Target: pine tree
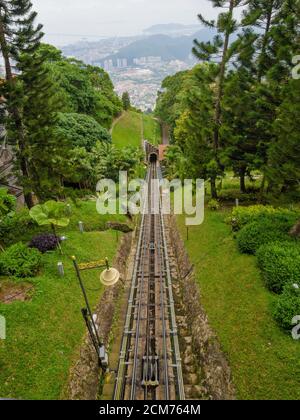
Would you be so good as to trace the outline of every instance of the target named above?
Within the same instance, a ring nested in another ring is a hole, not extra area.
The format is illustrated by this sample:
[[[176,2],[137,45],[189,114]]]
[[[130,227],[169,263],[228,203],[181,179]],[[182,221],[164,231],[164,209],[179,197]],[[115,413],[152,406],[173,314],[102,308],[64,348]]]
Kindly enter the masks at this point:
[[[182,107],[184,110],[179,118],[176,122],[176,127],[174,131],[175,142],[181,149],[188,161],[186,177],[189,177],[209,179],[211,186],[211,191],[212,197],[217,198],[216,181],[217,177],[222,174],[222,172],[216,162],[213,148],[214,136],[214,91],[216,75],[218,71],[218,67],[211,63],[207,64],[205,63],[194,68],[186,78],[184,85],[184,93],[180,96],[183,102]]]
[[[278,141],[271,144],[268,153],[269,163],[267,169],[267,177],[272,180],[274,190],[280,193],[285,192],[298,192],[299,199],[300,187],[300,127],[299,123],[300,119],[300,104],[299,100],[300,94],[300,80],[291,80],[285,88],[285,99],[279,108],[277,113],[277,117],[274,124],[274,130]]]
[[[30,1],[26,0],[12,0],[8,1],[0,0],[0,45],[5,65],[7,83],[5,91],[7,102],[8,111],[12,121],[11,126],[16,133],[17,153],[21,171],[24,179],[28,181],[30,177],[28,165],[28,159],[26,156],[26,146],[25,131],[22,119],[21,108],[21,103],[20,87],[12,69],[12,62],[18,63],[21,54],[26,53],[32,53],[39,47],[39,42],[43,35],[41,31],[42,25],[33,26],[36,17],[36,13],[31,11],[32,5]],[[26,188],[24,190],[25,201],[29,208],[34,205],[31,191]]]
[[[259,168],[261,163],[259,149],[259,131],[256,127],[256,114],[253,109],[253,105],[257,99],[255,89],[253,89],[253,74],[243,66],[236,71],[231,73],[228,77],[225,86],[223,104],[223,123],[220,132],[223,144],[222,159],[225,165],[231,168],[240,179],[240,189],[241,193],[246,193],[245,177],[251,175],[251,170]]]
[[[200,21],[207,27],[218,30],[218,34],[214,39],[213,43],[210,42],[206,43],[195,40],[194,43],[193,53],[199,60],[214,61],[219,64],[219,71],[217,77],[215,98],[214,125],[214,135],[213,144],[215,160],[217,165],[222,166],[220,160],[219,152],[220,144],[220,129],[222,122],[222,101],[224,93],[224,85],[227,66],[235,51],[234,45],[230,45],[230,38],[237,30],[239,26],[238,22],[234,17],[234,11],[248,2],[245,0],[209,0],[212,4],[213,7],[225,9],[226,11],[219,14],[217,21],[207,21],[200,13],[199,17]],[[214,186],[212,191],[217,191]],[[216,192],[214,194],[216,199],[217,194]]]
[[[54,128],[59,107],[54,85],[50,80],[44,64],[45,54],[38,51],[43,34],[41,30],[43,25],[35,25],[36,13],[32,11],[32,3],[27,0],[15,0],[5,1],[0,0],[0,44],[5,63],[6,73],[6,86],[5,93],[9,115],[8,124],[9,141],[15,146],[17,161],[19,165],[16,170],[23,188],[26,203],[29,208],[34,205],[33,192],[40,198],[53,193],[59,189],[60,183],[58,171],[63,157],[63,143],[55,136]],[[18,76],[13,75],[12,63],[14,63],[19,72]]]
[[[127,111],[130,109],[131,105],[130,97],[128,92],[124,92],[122,96],[122,101],[124,110]]]
[[[257,98],[253,105],[253,109],[256,114],[256,125],[259,130],[259,146],[262,160],[262,164],[261,168],[264,174],[261,191],[263,193],[267,179],[269,182],[269,191],[273,188],[274,180],[269,176],[270,172],[267,167],[271,164],[268,161],[269,155],[268,151],[277,141],[277,130],[274,129],[278,111],[282,103],[285,99],[286,91],[285,87],[291,78],[292,64],[293,55],[297,54],[299,43],[299,0],[250,0],[249,7],[245,14],[244,24],[251,24],[261,29],[254,45],[257,52],[254,64],[256,71],[256,83],[254,87]]]
[[[18,67],[21,73],[19,79],[22,85],[23,98],[22,103],[22,113],[23,125],[25,129],[25,154],[28,158],[29,179],[29,183],[28,187],[37,195],[39,199],[45,199],[53,197],[60,193],[62,187],[61,182],[61,176],[62,170],[67,161],[67,154],[69,147],[66,138],[61,136],[56,129],[58,122],[58,113],[63,107],[63,102],[60,97],[56,86],[50,77],[48,69],[44,64],[47,59],[47,55],[38,51],[32,54],[23,54],[19,59]]]

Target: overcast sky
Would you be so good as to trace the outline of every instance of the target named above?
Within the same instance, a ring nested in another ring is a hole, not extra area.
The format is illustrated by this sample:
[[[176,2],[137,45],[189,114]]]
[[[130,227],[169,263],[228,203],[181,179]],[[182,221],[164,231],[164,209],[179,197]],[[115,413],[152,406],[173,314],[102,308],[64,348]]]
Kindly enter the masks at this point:
[[[194,24],[198,22],[196,14],[201,13],[210,18],[215,16],[216,11],[211,8],[209,0],[31,0],[35,10],[40,14],[38,19],[44,26],[44,30],[46,34],[46,41],[57,45],[61,45],[79,40],[87,36],[91,40],[99,37],[133,35],[141,33],[143,29],[155,24],[164,23],[175,23]]]

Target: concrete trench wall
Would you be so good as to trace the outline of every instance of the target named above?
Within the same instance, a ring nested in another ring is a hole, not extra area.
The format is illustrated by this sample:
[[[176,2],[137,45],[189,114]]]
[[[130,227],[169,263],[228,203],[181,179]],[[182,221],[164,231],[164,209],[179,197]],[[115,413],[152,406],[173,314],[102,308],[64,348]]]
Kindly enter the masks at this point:
[[[101,380],[101,373],[99,368],[96,353],[87,332],[81,346],[77,361],[71,369],[67,386],[63,393],[62,399],[75,400],[94,400],[98,399]],[[97,325],[102,334],[105,345],[109,348],[110,342],[110,336],[113,326],[115,317],[118,310],[118,302],[123,292],[124,286],[123,282],[126,278],[128,258],[130,253],[133,235],[131,232],[122,237],[118,252],[112,265],[119,270],[121,275],[121,280],[115,286],[106,289],[94,313],[97,314]]]
[[[192,398],[218,400],[230,400],[235,399],[235,389],[232,380],[230,367],[217,339],[209,324],[208,319],[201,304],[201,298],[199,287],[196,282],[195,274],[190,262],[187,252],[176,225],[176,221],[174,216],[166,217],[166,223],[172,273],[174,288],[174,293],[176,304],[176,310],[178,317],[178,323],[181,346],[186,393],[186,398]]]

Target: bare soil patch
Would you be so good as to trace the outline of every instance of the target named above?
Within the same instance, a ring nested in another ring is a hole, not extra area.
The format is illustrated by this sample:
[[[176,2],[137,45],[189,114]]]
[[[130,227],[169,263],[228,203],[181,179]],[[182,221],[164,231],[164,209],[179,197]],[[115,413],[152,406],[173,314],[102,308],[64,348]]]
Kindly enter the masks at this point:
[[[23,302],[27,301],[31,299],[32,293],[34,286],[29,283],[14,283],[8,280],[6,281],[0,282],[0,303],[10,304],[16,301],[20,301]]]

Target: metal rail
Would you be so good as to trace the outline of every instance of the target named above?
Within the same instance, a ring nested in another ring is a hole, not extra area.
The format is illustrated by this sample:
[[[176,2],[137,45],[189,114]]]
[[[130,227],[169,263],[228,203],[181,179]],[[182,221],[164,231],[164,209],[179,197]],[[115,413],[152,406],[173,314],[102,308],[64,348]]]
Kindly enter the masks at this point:
[[[184,400],[185,398],[178,336],[172,288],[172,281],[167,249],[166,236],[159,183],[161,172],[158,162],[150,162],[146,179],[148,184],[148,195],[144,201],[144,205],[129,297],[114,393],[114,400]]]

